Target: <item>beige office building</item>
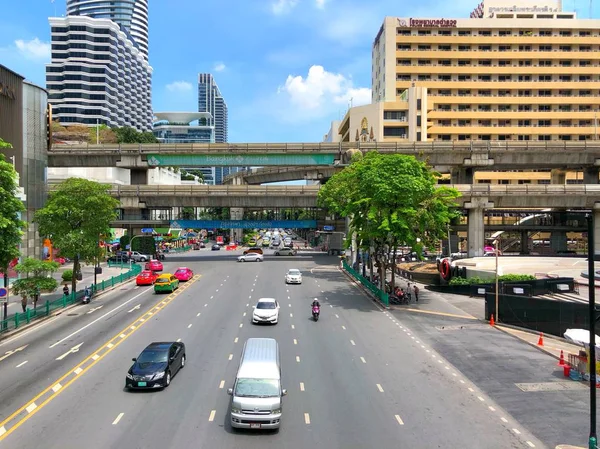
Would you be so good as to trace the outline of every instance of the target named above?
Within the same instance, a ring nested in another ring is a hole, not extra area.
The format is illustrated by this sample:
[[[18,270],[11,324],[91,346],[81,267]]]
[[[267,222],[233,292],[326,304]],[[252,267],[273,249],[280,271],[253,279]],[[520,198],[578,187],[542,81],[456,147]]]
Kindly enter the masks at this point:
[[[600,101],[600,20],[577,19],[575,13],[562,11],[560,1],[549,0],[522,2],[495,0],[486,1],[476,8],[468,19],[386,17],[375,39],[372,49],[372,104],[350,109],[339,126],[340,141],[378,141],[382,142],[451,140],[550,141],[584,141],[597,139],[597,111]]]

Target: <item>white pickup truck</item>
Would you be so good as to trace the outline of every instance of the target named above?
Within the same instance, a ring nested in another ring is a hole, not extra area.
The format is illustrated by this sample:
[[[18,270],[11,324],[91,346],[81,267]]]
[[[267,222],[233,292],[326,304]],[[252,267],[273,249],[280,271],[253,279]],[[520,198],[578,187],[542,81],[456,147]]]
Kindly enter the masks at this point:
[[[133,251],[130,256],[134,261],[139,262],[145,262],[150,260],[153,258],[149,255],[145,254],[141,254],[141,253],[137,251]]]

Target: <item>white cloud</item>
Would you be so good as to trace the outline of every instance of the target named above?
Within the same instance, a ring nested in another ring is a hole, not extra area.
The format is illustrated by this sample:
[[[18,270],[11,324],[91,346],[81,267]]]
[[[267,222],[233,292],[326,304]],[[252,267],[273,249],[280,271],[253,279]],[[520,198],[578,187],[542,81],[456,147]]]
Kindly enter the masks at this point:
[[[226,65],[222,62],[218,62],[214,65],[213,70],[216,72],[220,72],[225,70],[226,69]]]
[[[351,100],[353,106],[363,105],[371,103],[371,88],[357,87],[353,85],[352,79],[341,74],[326,71],[323,66],[314,65],[310,67],[306,77],[288,75],[285,84],[278,89],[278,95],[285,95],[291,107],[291,114],[302,116],[306,114],[313,117],[318,116],[325,116],[342,108],[346,108]]]
[[[299,0],[275,0],[271,5],[271,7],[273,14],[278,15],[289,13],[297,4]]]
[[[191,91],[193,87],[192,84],[186,81],[176,81],[166,85],[167,90],[173,92],[186,92]]]
[[[19,52],[26,58],[34,60],[51,60],[51,47],[50,43],[40,41],[37,37],[29,41],[26,41],[19,39],[15,41],[15,45]]]
[[[325,4],[327,0],[315,0],[315,1],[317,8],[322,9],[324,9],[325,5]]]

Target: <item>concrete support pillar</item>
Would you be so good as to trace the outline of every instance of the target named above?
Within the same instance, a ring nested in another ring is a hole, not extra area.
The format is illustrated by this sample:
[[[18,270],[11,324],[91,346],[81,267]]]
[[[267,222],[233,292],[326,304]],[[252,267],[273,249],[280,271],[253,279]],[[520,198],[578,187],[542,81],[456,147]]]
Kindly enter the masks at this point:
[[[230,220],[243,220],[244,208],[236,208],[232,207],[230,210]],[[239,228],[231,229],[230,232],[230,241],[233,242],[236,240],[242,241],[243,235],[243,229]]]
[[[451,174],[452,184],[473,184],[474,173],[472,168],[466,168],[460,167],[462,168],[452,168]]]
[[[600,203],[595,203],[593,207],[594,237],[594,248],[595,260],[599,260],[600,250]]]
[[[551,184],[558,184],[562,185],[566,184],[566,171],[561,169],[552,169],[551,172]]]
[[[130,179],[131,185],[148,185],[148,168],[137,168],[130,170]]]
[[[552,231],[550,237],[550,246],[552,250],[556,253],[563,252],[567,251],[567,233],[564,231]]]
[[[600,167],[587,167],[583,169],[583,174],[584,184],[598,184],[600,183],[599,178]]]
[[[478,257],[483,256],[484,252],[485,239],[484,226],[484,210],[488,208],[493,208],[493,203],[489,202],[486,197],[481,197],[477,198],[472,198],[470,202],[466,202],[464,206],[468,211],[468,224],[467,249],[468,257]]]
[[[528,231],[524,230],[521,231],[520,246],[521,246],[520,250],[520,254],[523,255],[527,255],[530,253],[529,248],[529,239],[528,235],[529,235]]]

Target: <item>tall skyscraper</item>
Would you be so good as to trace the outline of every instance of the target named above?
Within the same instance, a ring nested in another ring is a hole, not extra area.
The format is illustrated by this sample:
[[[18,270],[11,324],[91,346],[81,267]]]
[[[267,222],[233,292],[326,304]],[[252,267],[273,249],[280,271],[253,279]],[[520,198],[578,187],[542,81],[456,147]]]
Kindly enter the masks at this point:
[[[224,143],[228,142],[228,112],[227,105],[212,75],[213,74],[199,74],[198,81],[198,112],[209,112],[212,118],[205,124],[215,127],[215,143]]]
[[[118,1],[96,0],[67,0],[67,16],[86,16],[94,18],[101,18],[111,20],[119,25],[122,29],[131,36],[132,40],[141,52],[146,60],[148,60],[148,48],[149,44],[148,31],[148,0],[124,0]]]
[[[46,69],[46,81],[50,103],[53,107],[53,115],[63,126],[77,123],[88,125],[104,124],[112,127],[130,126],[142,131],[151,131],[153,119],[151,100],[151,81],[152,69],[148,63],[147,0],[114,1],[110,3],[98,0],[67,0],[67,17],[50,18],[52,45],[52,58]]]
[[[228,143],[228,110],[227,105],[212,74],[202,73],[198,77],[198,112],[207,112],[211,114],[211,118],[206,120],[205,125],[214,126],[215,132],[215,143]],[[215,184],[222,184],[223,180],[227,175],[238,172],[242,168],[236,167],[211,167],[214,173]]]

